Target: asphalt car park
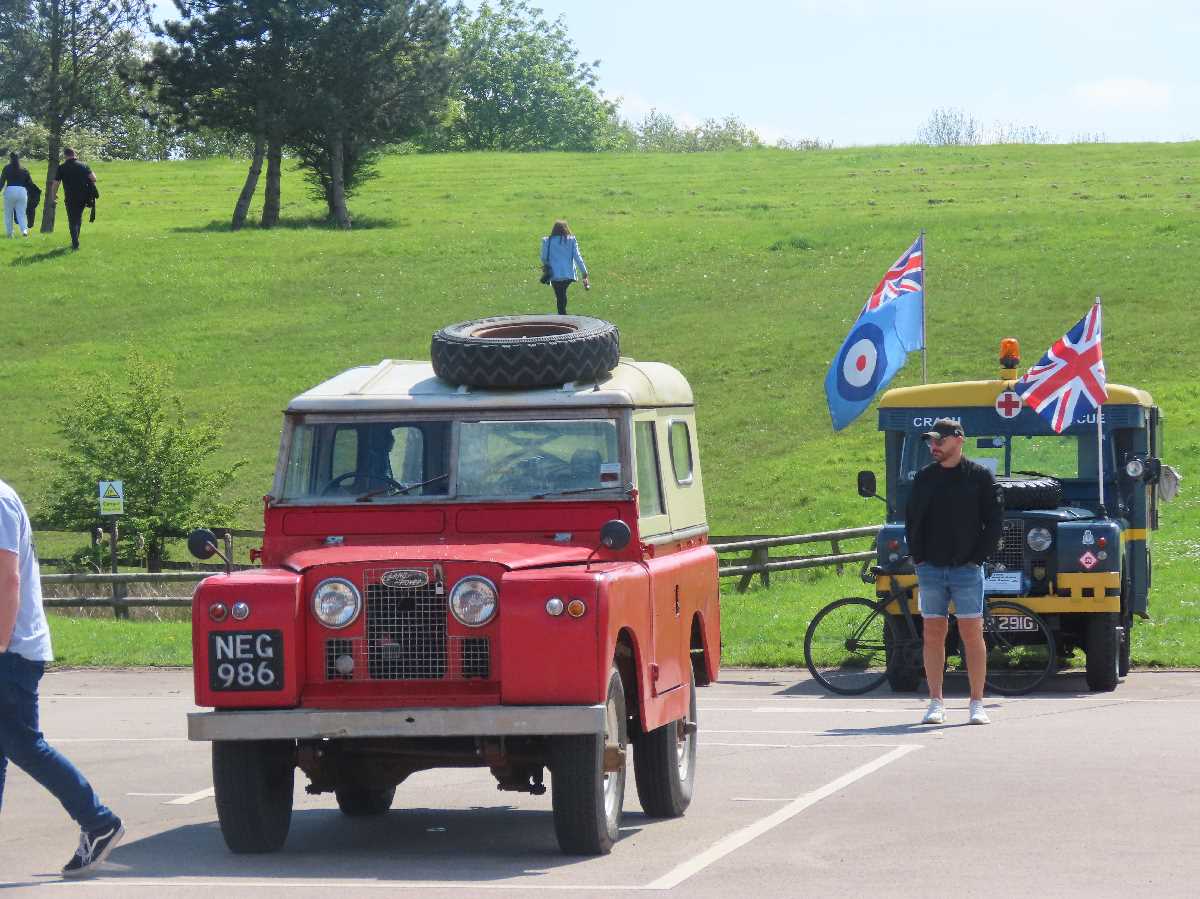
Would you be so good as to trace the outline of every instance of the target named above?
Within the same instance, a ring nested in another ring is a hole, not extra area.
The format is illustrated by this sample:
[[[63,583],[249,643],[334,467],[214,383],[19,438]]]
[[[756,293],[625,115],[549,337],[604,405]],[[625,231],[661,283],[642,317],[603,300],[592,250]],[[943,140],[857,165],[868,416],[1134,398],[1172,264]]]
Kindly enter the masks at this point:
[[[700,736],[695,800],[681,820],[650,820],[641,814],[630,774],[621,838],[609,857],[566,857],[557,850],[549,797],[497,791],[487,770],[438,770],[415,775],[399,787],[392,810],[380,818],[346,819],[330,796],[307,796],[298,775],[292,829],[282,852],[238,857],[227,852],[215,820],[208,746],[185,740],[185,715],[193,709],[190,671],[66,671],[47,674],[42,687],[42,725],[50,741],[72,758],[124,820],[128,834],[95,879],[64,883],[57,873],[74,848],[76,831],[57,803],[21,772],[10,767],[0,823],[0,881],[12,895],[70,889],[97,896],[377,895],[381,890],[418,890],[422,896],[667,893],[707,896],[1016,895],[1195,895],[1200,865],[1200,672],[1135,672],[1112,694],[1088,694],[1082,675],[1061,674],[1035,696],[987,699],[990,727],[967,726],[965,684],[950,679],[946,726],[920,727],[923,697],[879,692],[856,698],[827,696],[800,670],[724,670],[722,682],[698,692]]]

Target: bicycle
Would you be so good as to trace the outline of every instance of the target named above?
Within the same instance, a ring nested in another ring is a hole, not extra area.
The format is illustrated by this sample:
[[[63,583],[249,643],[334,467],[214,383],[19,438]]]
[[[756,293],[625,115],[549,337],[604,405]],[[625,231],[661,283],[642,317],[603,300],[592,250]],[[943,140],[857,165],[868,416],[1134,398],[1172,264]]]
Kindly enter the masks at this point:
[[[895,692],[917,691],[924,674],[922,621],[912,602],[913,587],[901,586],[896,575],[910,570],[907,556],[887,567],[871,567],[873,578],[863,577],[867,583],[886,575],[888,595],[878,601],[856,596],[838,599],[820,609],[809,624],[804,639],[804,661],[816,681],[832,692],[845,695],[862,695],[887,681]],[[987,650],[986,686],[1003,695],[1020,695],[1033,691],[1055,670],[1057,660],[1053,636],[1043,619],[1029,608],[1009,599],[993,598],[986,602],[984,618],[984,637]],[[947,637],[947,658],[963,656],[954,616]]]

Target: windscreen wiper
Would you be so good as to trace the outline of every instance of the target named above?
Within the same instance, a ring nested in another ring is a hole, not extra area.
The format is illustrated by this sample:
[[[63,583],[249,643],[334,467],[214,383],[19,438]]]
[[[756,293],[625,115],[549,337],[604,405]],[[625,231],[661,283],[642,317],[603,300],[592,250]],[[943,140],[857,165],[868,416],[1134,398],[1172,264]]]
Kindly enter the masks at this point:
[[[406,494],[410,491],[439,481],[448,478],[448,473],[445,473],[426,480],[409,485],[402,485],[400,489],[396,489],[393,485],[389,484],[374,491],[371,491],[356,498],[355,502],[365,502],[378,495],[391,491],[390,495],[401,495]]]
[[[563,496],[590,493],[600,491],[607,491],[617,489],[622,489],[622,485],[602,485],[589,487],[547,492],[533,495],[530,499],[540,499],[555,496]]]

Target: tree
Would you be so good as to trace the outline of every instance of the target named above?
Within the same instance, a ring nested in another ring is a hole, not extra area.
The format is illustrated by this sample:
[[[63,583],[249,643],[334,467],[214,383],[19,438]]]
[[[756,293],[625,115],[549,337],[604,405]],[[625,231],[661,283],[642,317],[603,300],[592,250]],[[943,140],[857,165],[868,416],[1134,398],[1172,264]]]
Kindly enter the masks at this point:
[[[243,227],[266,158],[268,169],[264,205],[260,225],[268,228],[277,223],[280,206],[280,181],[282,152],[290,120],[302,98],[302,83],[293,64],[294,45],[309,30],[310,5],[302,0],[233,0],[174,0],[182,19],[165,23],[155,32],[167,41],[155,45],[144,75],[183,129],[195,130],[199,126],[220,132],[244,134],[253,144],[251,165],[231,218],[233,231]]]
[[[494,4],[485,1],[474,15],[460,6],[454,32],[455,79],[450,93],[454,103],[449,120],[422,142],[451,149],[523,151],[540,150],[587,151],[609,149],[617,138],[616,103],[606,100],[597,89],[596,62],[581,62],[561,16],[551,23],[524,0],[499,0]]]
[[[443,0],[353,0],[329,3],[317,10],[294,63],[304,85],[304,109],[292,118],[288,143],[329,208],[330,217],[343,229],[352,226],[347,200],[356,186],[373,175],[371,160],[382,147],[402,141],[428,128],[444,104],[449,83],[448,49],[450,17]]]
[[[67,530],[86,530],[93,526],[98,518],[97,487],[99,480],[124,480],[126,513],[121,520],[122,537],[131,544],[140,537],[145,543],[149,571],[159,571],[166,554],[166,540],[196,526],[230,519],[235,507],[220,499],[243,460],[221,469],[209,466],[209,460],[222,446],[218,428],[210,423],[187,424],[179,396],[171,392],[171,378],[166,369],[131,352],[124,361],[125,385],[118,385],[108,378],[76,386],[76,399],[57,422],[64,447],[47,455],[59,467],[52,479],[40,517],[52,526]]]
[[[973,146],[982,143],[982,133],[977,121],[963,110],[950,108],[940,108],[934,110],[918,134],[917,141],[932,146]]]
[[[139,28],[148,20],[147,0],[0,0],[0,45],[7,45],[0,55],[0,63],[10,70],[0,82],[0,110],[9,107],[9,117],[38,123],[47,130],[47,189],[42,218],[42,232],[54,231],[56,204],[50,199],[49,184],[55,179],[65,131],[71,128],[102,128],[113,114],[114,95],[121,93],[119,66],[132,55]]]

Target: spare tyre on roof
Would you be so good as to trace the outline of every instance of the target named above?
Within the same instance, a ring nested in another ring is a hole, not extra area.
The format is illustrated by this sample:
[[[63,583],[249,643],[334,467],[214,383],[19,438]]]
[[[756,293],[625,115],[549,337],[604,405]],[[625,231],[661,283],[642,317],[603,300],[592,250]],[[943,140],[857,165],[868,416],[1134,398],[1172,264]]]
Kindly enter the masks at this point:
[[[438,377],[451,383],[486,388],[538,388],[572,382],[603,380],[619,361],[619,331],[612,323],[591,317],[548,315],[512,315],[462,322],[444,327],[433,335],[431,343],[431,363]]]

